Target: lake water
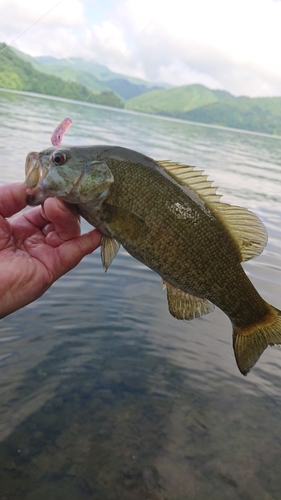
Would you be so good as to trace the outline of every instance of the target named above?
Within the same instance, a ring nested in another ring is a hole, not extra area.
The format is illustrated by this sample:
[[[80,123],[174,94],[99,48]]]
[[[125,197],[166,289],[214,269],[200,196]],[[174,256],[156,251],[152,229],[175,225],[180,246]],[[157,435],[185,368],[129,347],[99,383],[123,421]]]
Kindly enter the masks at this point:
[[[233,355],[231,326],[227,317],[218,309],[206,316],[189,322],[181,322],[170,317],[159,277],[121,250],[106,274],[102,271],[99,250],[83,260],[78,267],[62,278],[38,301],[2,320],[0,324],[0,499],[57,500],[95,499],[100,500],[238,500],[280,500],[281,489],[281,348],[268,348],[246,379],[238,371]],[[73,123],[64,140],[68,145],[113,144],[132,148],[157,159],[170,159],[203,168],[219,188],[223,201],[245,206],[253,211],[263,220],[269,235],[268,245],[261,256],[244,265],[245,270],[262,296],[274,306],[281,308],[281,139],[272,137],[209,127],[78,103],[0,91],[1,184],[23,180],[26,153],[49,147],[51,132],[64,117],[71,116]]]

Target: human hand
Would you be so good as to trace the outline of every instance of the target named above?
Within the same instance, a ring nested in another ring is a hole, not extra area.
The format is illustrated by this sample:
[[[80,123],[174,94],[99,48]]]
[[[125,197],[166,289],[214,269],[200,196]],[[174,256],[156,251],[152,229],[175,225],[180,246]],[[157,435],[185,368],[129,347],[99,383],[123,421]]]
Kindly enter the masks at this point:
[[[0,319],[37,299],[60,277],[77,265],[84,256],[92,252],[100,245],[101,234],[96,228],[85,234],[81,235],[80,230],[79,216],[60,200],[56,198],[50,198],[45,201],[43,206],[36,207],[19,214],[11,219],[7,219],[26,207],[26,185],[22,183],[0,186]]]

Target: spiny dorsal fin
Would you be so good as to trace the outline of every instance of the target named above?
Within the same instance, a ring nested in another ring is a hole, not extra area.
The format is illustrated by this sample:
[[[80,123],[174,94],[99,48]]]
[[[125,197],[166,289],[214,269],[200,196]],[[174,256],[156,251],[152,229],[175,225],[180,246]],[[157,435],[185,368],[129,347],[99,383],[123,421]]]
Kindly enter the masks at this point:
[[[204,170],[196,170],[194,166],[181,165],[175,162],[163,161],[156,162],[165,169],[167,173],[182,186],[186,186],[193,190],[209,207],[220,219],[226,227],[238,245],[241,253],[241,260],[246,261],[261,254],[267,243],[267,233],[265,227],[258,217],[248,210],[241,207],[228,205],[220,202],[221,195],[216,194],[216,187],[212,186],[212,181],[208,180],[206,175],[202,175]]]
[[[195,170],[194,166],[181,165],[181,164],[175,162],[163,161],[157,161],[158,164],[163,167],[166,172],[180,184],[184,186],[187,186],[196,192],[204,201],[212,203],[219,203],[221,196],[216,193],[217,189],[216,187],[212,186],[212,181],[209,181],[207,175],[203,175],[204,170]]]

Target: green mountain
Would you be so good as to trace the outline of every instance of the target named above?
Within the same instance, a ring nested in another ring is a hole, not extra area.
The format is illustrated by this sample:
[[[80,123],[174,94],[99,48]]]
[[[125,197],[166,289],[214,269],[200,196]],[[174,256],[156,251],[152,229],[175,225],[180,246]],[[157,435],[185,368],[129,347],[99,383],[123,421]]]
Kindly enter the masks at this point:
[[[87,99],[91,103],[101,104],[118,107],[123,107],[123,103],[119,97],[111,91],[105,91],[97,93],[90,93],[93,89],[89,90],[85,85],[71,81],[66,81],[56,76],[45,74],[37,70],[31,62],[29,56],[23,57],[18,57],[18,52],[11,49],[4,44],[0,44],[0,50],[5,49],[0,55],[0,87],[9,89],[22,90],[50,95],[84,101]]]
[[[75,69],[70,66],[65,65],[47,64],[35,64],[36,69],[41,72],[58,77],[65,81],[70,81],[75,82],[84,86],[91,91],[95,93],[111,92],[111,88],[103,84],[95,77],[89,73]]]
[[[86,61],[80,58],[58,59],[48,56],[34,58],[34,64],[36,64],[36,68],[47,73],[57,75],[64,79],[73,79],[91,89],[100,89],[104,91],[112,91],[119,95],[121,98],[126,100],[156,88],[164,88],[168,84],[156,84],[136,78],[113,72],[105,66],[92,61]]]
[[[270,134],[281,135],[281,97],[256,98],[244,97],[235,97],[228,92],[217,90],[212,90],[200,85],[189,85],[165,90],[153,91],[126,101],[125,108],[133,110],[178,118],[191,121],[223,126]]]
[[[87,71],[79,68],[74,59],[58,59],[49,56],[43,57],[31,58],[31,64],[39,71],[56,76],[66,81],[73,81],[87,87],[89,91],[97,93],[108,92],[112,90],[100,81],[91,71]],[[17,55],[20,57],[25,58],[26,54],[17,51]]]
[[[125,100],[141,94],[155,88],[164,88],[168,84],[155,84],[136,78],[112,72],[105,66],[92,61],[86,61],[80,58],[59,59],[49,56],[44,56],[33,58],[15,49],[12,49],[18,56],[26,61],[31,63],[33,67],[39,71],[52,75],[57,76],[66,81],[72,81],[80,84],[88,88],[90,92],[100,93],[113,91],[116,94],[123,100]]]
[[[281,135],[281,97],[254,98],[244,97],[237,97],[218,102],[192,110],[186,113],[183,113],[181,117],[188,120],[204,123],[224,126],[277,135]]]
[[[218,101],[232,96],[230,94],[223,91],[209,89],[202,85],[196,84],[194,85],[189,85],[163,90],[156,90],[148,92],[146,94],[132,98],[125,103],[125,108],[142,112],[160,114],[168,116],[178,117],[189,111]]]

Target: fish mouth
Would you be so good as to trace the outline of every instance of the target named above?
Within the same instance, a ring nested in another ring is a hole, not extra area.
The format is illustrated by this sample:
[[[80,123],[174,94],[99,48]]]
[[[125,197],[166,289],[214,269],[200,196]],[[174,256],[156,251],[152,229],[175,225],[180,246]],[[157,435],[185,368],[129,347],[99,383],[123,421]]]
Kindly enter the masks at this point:
[[[27,191],[26,203],[30,206],[37,206],[43,203],[46,199],[50,197],[54,197],[54,195],[44,189],[42,186],[39,185],[35,188],[28,188]]]
[[[39,159],[39,153],[35,152],[32,152],[27,155],[25,166],[25,173],[26,175],[25,182],[27,186],[27,197],[26,201],[28,205],[32,206],[36,206],[41,204],[49,197],[55,196],[43,187],[43,182],[47,175],[48,171],[42,164]]]

